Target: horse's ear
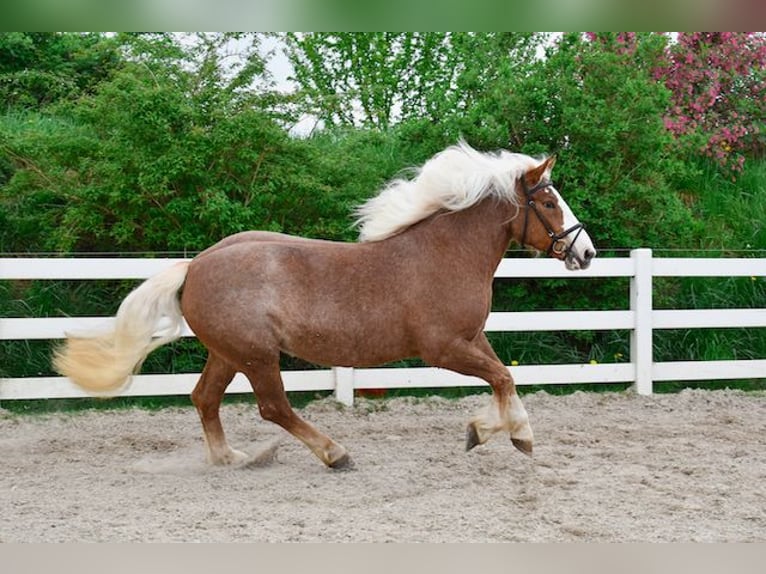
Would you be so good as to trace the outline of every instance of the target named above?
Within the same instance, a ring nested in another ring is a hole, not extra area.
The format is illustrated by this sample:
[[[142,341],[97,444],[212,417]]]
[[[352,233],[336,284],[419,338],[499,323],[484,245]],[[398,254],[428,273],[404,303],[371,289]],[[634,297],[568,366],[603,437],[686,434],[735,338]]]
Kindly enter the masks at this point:
[[[537,184],[546,177],[550,179],[550,174],[556,162],[556,158],[555,154],[548,157],[539,165],[527,171],[524,176],[526,183],[530,188]]]
[[[545,174],[549,177],[552,170],[555,165],[557,157],[556,154],[553,154],[547,158],[545,163],[547,163],[547,166]]]

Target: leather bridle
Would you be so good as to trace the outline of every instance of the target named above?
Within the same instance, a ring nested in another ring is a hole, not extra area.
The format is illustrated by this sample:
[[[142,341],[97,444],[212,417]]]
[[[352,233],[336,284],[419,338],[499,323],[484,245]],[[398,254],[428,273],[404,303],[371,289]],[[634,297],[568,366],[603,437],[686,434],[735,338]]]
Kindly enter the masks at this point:
[[[536,214],[539,220],[546,230],[551,242],[546,251],[548,255],[555,254],[564,258],[568,258],[577,239],[585,227],[583,223],[578,223],[558,233],[553,228],[550,223],[538,209],[536,203],[532,198],[536,192],[553,186],[552,181],[542,181],[533,187],[528,189],[526,182],[522,176],[521,181],[525,194],[527,202],[527,208],[525,211],[524,224],[521,244],[526,247],[526,240],[529,215],[530,210]],[[572,240],[569,244],[562,240],[574,232],[575,234]]]

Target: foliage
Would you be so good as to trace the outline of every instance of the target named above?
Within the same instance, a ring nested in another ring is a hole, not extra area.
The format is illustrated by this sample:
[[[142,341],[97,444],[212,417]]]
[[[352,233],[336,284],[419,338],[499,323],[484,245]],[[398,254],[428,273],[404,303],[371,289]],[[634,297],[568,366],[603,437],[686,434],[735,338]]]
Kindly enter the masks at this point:
[[[6,184],[0,192],[9,225],[0,231],[0,248],[7,251],[197,251],[236,231],[257,228],[330,237],[339,236],[339,223],[346,215],[346,202],[321,180],[329,163],[306,141],[291,139],[280,125],[278,114],[273,114],[260,99],[241,92],[241,84],[250,80],[239,76],[227,81],[220,73],[215,45],[208,46],[195,69],[190,59],[179,59],[176,45],[163,36],[150,42],[145,37],[128,37],[134,57],[114,77],[74,105],[63,105],[46,115],[15,114],[3,117],[0,124],[0,148],[4,152]],[[241,72],[249,76],[261,69],[252,63]],[[149,65],[145,63],[147,44],[153,51]]]
[[[532,58],[536,36],[528,33],[323,33],[298,34],[292,33],[285,36],[290,60],[295,70],[295,78],[301,86],[307,109],[323,120],[327,126],[359,126],[387,129],[396,123],[412,119],[424,119],[434,122],[444,121],[445,116],[469,110],[500,82],[510,80],[509,70],[521,67]]]
[[[75,101],[65,99],[42,113],[15,111],[0,118],[0,200],[4,207],[0,246],[3,250],[166,251],[198,250],[227,234],[252,227],[327,237],[353,239],[348,214],[352,205],[371,194],[402,167],[417,164],[461,136],[480,149],[509,148],[533,154],[555,151],[560,155],[555,175],[568,202],[587,222],[601,249],[665,245],[692,247],[708,241],[704,221],[694,211],[695,192],[687,188],[699,167],[679,152],[662,121],[674,95],[651,76],[669,49],[665,34],[564,35],[541,59],[532,55],[545,37],[523,34],[291,34],[285,37],[305,96],[304,109],[270,91],[258,34],[197,35],[191,44],[172,34],[120,34],[108,40],[122,54],[120,62]],[[298,141],[285,131],[298,112],[317,111],[330,123],[344,125]],[[104,49],[96,36],[74,36],[98,53]],[[353,110],[358,95],[367,129],[357,128]],[[237,64],[230,64],[231,42],[239,46]]]
[[[697,168],[678,183],[679,191],[692,211],[696,220],[704,223],[704,233],[700,239],[697,247],[719,253],[738,256],[747,251],[766,249],[766,160],[751,160],[745,163],[736,180],[732,180],[713,159],[703,159],[693,163]]]
[[[109,78],[120,65],[119,53],[115,42],[97,33],[79,34],[70,34],[47,32],[2,32],[0,36],[0,99],[5,109],[37,109],[64,99],[72,100],[84,94],[91,93],[99,83]]]

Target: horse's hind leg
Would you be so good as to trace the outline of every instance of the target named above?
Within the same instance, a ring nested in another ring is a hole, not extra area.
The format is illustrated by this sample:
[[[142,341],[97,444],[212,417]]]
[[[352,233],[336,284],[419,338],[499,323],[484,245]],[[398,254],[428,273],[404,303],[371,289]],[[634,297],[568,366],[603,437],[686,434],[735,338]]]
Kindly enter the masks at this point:
[[[235,375],[236,371],[217,355],[210,351],[208,359],[201,376],[191,395],[192,400],[198,412],[202,425],[207,448],[209,462],[216,465],[235,464],[242,462],[247,458],[246,454],[231,448],[227,443],[219,414],[220,406],[225,390]]]
[[[352,462],[345,448],[315,428],[296,414],[293,410],[286,395],[280,373],[278,359],[265,362],[251,362],[246,373],[255,394],[262,417],[281,426],[309,447],[312,452],[328,467],[336,469],[347,469],[353,466]]]

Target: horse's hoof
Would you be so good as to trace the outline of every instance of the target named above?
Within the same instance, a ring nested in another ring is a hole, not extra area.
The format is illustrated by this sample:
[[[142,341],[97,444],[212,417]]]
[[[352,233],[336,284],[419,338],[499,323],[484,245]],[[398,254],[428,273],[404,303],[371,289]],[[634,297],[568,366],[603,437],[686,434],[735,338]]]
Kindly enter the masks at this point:
[[[466,432],[466,451],[469,451],[481,443],[475,426],[472,424],[468,424]]]
[[[349,471],[355,469],[355,465],[351,457],[347,454],[343,454],[340,458],[333,462],[328,465],[331,469],[339,471]]]
[[[511,438],[512,444],[520,451],[526,455],[530,456],[532,455],[533,447],[532,441],[528,440]]]
[[[234,467],[239,466],[246,462],[250,458],[248,454],[244,452],[231,448],[229,448],[222,453],[220,452],[216,453],[214,457],[211,453],[208,456],[208,461],[215,466],[230,466]]]

